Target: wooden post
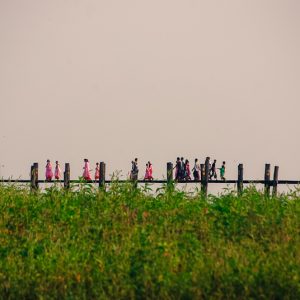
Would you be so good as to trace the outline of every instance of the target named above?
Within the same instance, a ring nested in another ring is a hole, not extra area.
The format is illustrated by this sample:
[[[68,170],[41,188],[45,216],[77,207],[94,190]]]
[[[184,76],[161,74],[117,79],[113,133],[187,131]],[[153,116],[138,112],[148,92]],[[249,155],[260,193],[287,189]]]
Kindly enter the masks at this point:
[[[168,185],[172,183],[173,181],[173,163],[169,162],[167,164],[167,183]]]
[[[242,196],[241,195],[243,191],[243,164],[239,164],[238,167],[238,180],[237,184],[238,196]]]
[[[38,163],[34,163],[34,168],[35,182],[35,189],[37,190],[39,186],[38,183]]]
[[[135,188],[135,190],[138,186],[138,172],[139,172],[137,168],[135,171],[136,172],[133,172],[133,168],[130,173],[130,177],[132,184],[133,188]]]
[[[65,163],[64,179],[64,187],[65,189],[69,189],[70,187],[70,165],[69,163]]]
[[[275,166],[274,168],[273,181],[273,197],[277,197],[277,192],[278,180],[279,166]]]
[[[100,162],[99,179],[99,187],[104,189],[105,187],[105,180],[106,168],[106,164],[104,162]]]
[[[265,164],[265,171],[264,182],[265,180],[264,187],[265,197],[269,197],[270,195],[270,168],[271,168],[270,164]]]
[[[30,186],[31,190],[34,190],[35,188],[34,173],[34,167],[35,166],[31,165],[30,174]]]
[[[37,190],[38,188],[38,163],[34,163],[31,167],[31,190]]]

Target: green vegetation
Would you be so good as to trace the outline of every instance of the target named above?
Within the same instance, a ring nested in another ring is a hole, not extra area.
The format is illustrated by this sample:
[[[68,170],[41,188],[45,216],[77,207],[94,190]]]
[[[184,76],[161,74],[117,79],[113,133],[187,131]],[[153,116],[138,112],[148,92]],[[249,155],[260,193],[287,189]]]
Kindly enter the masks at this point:
[[[275,198],[265,199],[261,193],[252,188],[247,189],[240,198],[230,191],[219,197],[210,196],[206,199],[169,188],[163,188],[154,196],[146,190],[132,189],[131,185],[114,183],[108,192],[98,191],[87,185],[76,191],[64,191],[54,187],[43,192],[31,193],[23,188],[0,186],[0,299],[192,299],[244,299],[249,298],[272,299],[300,299],[300,199],[297,192]]]

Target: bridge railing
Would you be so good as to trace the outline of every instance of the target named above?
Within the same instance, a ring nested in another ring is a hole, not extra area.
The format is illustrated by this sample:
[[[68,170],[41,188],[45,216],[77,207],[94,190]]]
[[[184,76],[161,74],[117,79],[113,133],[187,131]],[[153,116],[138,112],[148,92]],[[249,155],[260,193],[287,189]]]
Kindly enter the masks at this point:
[[[243,191],[244,184],[260,184],[264,185],[264,191],[267,198],[270,194],[270,188],[273,187],[272,195],[277,196],[277,187],[279,184],[292,185],[300,185],[300,180],[278,180],[279,169],[278,165],[274,167],[273,179],[271,179],[271,164],[265,164],[264,180],[245,180],[243,174],[243,164],[238,164],[238,174],[237,179],[229,180],[209,180],[209,167],[208,162],[201,164],[200,180],[174,180],[173,175],[173,163],[169,162],[167,164],[167,174],[166,179],[144,180],[133,180],[135,186],[140,183],[147,183],[166,184],[181,183],[188,184],[192,183],[197,184],[201,184],[201,190],[204,196],[207,196],[208,192],[208,184],[236,184],[238,194],[241,195]],[[106,165],[104,162],[100,162],[100,172],[99,180],[70,180],[70,164],[66,162],[64,173],[63,180],[58,180],[48,181],[39,179],[38,163],[35,163],[31,166],[30,179],[26,180],[22,179],[0,179],[0,183],[30,183],[31,190],[37,190],[40,183],[63,183],[65,189],[70,188],[70,183],[94,183],[98,184],[100,188],[105,188],[105,185],[113,182],[124,183],[130,180],[109,179],[111,180],[106,179]]]

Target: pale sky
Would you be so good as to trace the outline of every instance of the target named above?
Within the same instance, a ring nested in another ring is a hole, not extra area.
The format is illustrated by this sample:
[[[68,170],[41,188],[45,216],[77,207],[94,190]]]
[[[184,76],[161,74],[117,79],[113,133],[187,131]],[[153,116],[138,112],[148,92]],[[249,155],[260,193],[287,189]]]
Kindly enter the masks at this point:
[[[300,101],[300,0],[206,0],[147,0],[0,0],[0,176],[29,178],[30,164],[40,162],[40,177],[44,178],[45,159],[59,160],[62,166],[68,161],[71,165],[71,177],[76,178],[82,173],[83,157],[90,160],[93,168],[96,161],[106,161],[108,173],[120,168],[126,174],[134,157],[139,157],[141,173],[147,160],[151,160],[154,167],[154,177],[160,178],[164,175],[167,161],[175,161],[177,156],[188,157],[192,163],[196,156],[202,161],[208,155],[218,160],[218,165],[225,159],[227,163],[227,178],[236,179],[238,163],[244,163],[245,179],[263,179],[264,163],[280,166],[279,179],[300,179],[300,127],[299,123]]]

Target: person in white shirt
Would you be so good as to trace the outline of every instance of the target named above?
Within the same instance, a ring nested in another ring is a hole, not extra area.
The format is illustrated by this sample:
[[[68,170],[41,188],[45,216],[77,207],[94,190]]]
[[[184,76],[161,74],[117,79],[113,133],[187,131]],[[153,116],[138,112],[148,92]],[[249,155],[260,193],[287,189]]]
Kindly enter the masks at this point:
[[[193,169],[192,168],[193,172],[194,180],[197,181],[199,181],[200,177],[200,163],[199,165],[198,160],[196,157],[195,161]]]

